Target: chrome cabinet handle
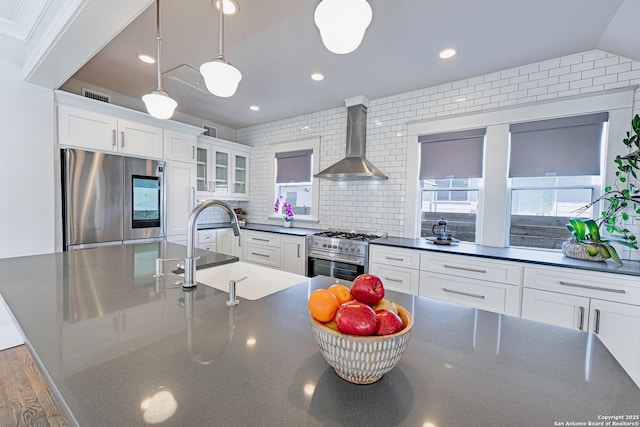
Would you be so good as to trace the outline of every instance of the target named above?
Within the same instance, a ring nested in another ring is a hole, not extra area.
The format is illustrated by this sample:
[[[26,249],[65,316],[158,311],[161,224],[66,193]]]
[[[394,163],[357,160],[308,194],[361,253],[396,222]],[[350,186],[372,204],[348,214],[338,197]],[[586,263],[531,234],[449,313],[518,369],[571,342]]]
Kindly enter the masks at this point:
[[[269,239],[258,238],[252,237],[252,240],[264,242],[269,242]]]
[[[121,131],[121,148],[124,148],[125,146],[125,132],[123,131]]]
[[[487,273],[486,269],[479,269],[467,267],[452,265],[444,264],[445,269],[446,268],[460,270],[473,272],[482,273]]]
[[[446,292],[476,298],[481,299],[485,299],[485,296],[483,295],[476,294],[464,292],[446,288],[442,288],[443,291]]]
[[[598,334],[599,333],[600,321],[600,311],[599,309],[595,309],[596,320],[595,321],[594,333]]]
[[[299,243],[297,246],[297,257],[300,258],[300,252],[301,246]]]
[[[264,254],[252,252],[252,255],[259,256],[267,258],[268,258],[271,256]]]
[[[564,286],[581,288],[585,289],[602,291],[625,294],[627,290],[621,289],[611,289],[602,287],[580,284],[578,284],[569,282],[559,281],[558,283]]]
[[[192,148],[192,159],[195,159],[195,146],[190,147]]]
[[[112,145],[114,148],[117,144],[117,133],[115,129],[113,129],[112,132]]]
[[[384,279],[392,282],[401,283],[403,282],[403,280],[394,278],[386,277],[384,277]]]
[[[385,256],[386,259],[396,261],[402,261],[405,259],[396,257]]]
[[[578,327],[579,330],[583,330],[584,326],[584,322],[585,308],[581,306],[579,307],[580,313],[580,319]]]
[[[189,205],[189,209],[191,209],[195,206],[196,196],[196,189],[195,187],[191,187],[192,191],[192,195],[191,204]]]

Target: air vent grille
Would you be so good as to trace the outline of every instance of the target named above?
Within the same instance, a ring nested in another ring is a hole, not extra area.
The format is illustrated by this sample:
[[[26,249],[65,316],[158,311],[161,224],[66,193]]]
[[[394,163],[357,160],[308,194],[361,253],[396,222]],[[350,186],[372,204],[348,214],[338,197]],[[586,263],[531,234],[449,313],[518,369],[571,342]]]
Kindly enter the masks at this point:
[[[202,125],[205,130],[204,135],[212,137],[217,137],[217,128],[210,126],[206,125]]]
[[[107,103],[110,103],[110,96],[86,89],[82,88],[82,96],[92,99]]]

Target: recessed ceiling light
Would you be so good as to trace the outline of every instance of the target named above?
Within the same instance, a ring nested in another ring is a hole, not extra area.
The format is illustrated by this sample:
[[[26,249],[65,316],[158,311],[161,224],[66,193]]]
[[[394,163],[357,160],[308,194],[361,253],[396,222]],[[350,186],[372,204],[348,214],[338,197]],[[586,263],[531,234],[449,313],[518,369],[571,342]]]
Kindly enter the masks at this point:
[[[154,58],[146,54],[139,53],[135,56],[141,61],[148,64],[153,64],[156,62]]]
[[[310,76],[312,80],[317,81],[321,81],[324,79],[324,75],[323,74],[318,72],[315,72],[310,75]]]
[[[249,108],[251,111],[259,111],[260,109],[260,107],[256,105],[253,105],[249,106]]]
[[[452,48],[448,48],[443,50],[439,53],[439,57],[442,59],[447,59],[451,58],[456,55],[457,52],[456,49]]]
[[[223,0],[224,2],[224,14],[227,15],[236,15],[239,11],[239,7],[238,3],[234,0]],[[220,8],[220,0],[212,0],[212,4],[213,2],[215,4],[215,8],[219,10]]]

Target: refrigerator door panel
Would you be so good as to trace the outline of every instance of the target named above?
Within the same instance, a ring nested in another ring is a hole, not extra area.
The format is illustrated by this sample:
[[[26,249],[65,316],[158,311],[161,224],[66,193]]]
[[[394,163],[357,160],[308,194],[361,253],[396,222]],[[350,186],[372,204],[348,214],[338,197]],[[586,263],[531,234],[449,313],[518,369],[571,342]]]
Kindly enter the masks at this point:
[[[66,246],[123,241],[123,174],[124,166],[122,157],[104,153],[91,152],[80,150],[68,149],[65,153],[65,205],[64,209],[65,217],[65,240]]]
[[[159,238],[165,238],[164,199],[164,162],[127,157],[125,163],[124,184],[125,188],[124,205],[124,240]]]

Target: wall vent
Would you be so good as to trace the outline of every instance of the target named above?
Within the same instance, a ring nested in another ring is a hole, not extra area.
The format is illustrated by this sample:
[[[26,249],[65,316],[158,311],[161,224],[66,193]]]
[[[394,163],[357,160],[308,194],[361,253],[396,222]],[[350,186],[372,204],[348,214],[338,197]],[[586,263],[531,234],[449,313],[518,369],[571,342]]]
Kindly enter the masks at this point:
[[[82,91],[82,96],[92,99],[107,103],[110,103],[110,96],[103,94],[101,94],[97,92],[83,88]]]
[[[205,131],[203,134],[204,135],[212,137],[217,137],[217,128],[203,124],[203,129],[204,127]]]

